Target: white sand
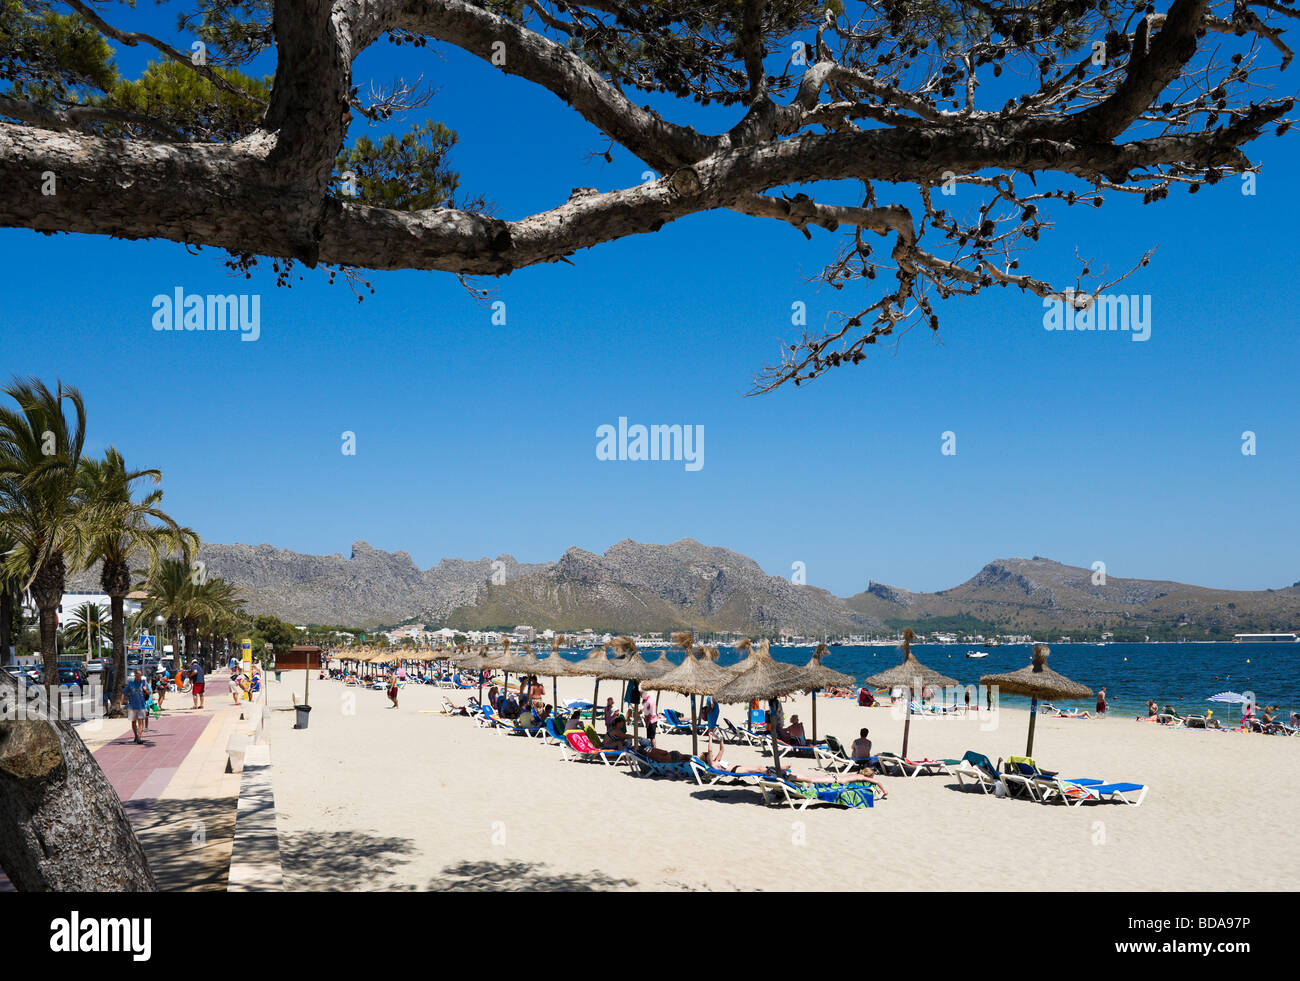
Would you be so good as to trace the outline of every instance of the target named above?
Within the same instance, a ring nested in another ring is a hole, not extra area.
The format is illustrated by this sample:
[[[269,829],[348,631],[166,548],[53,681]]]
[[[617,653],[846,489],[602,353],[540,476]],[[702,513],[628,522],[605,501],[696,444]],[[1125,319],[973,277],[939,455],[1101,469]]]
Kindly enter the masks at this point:
[[[562,761],[559,748],[477,727],[469,719],[435,714],[444,693],[462,705],[465,693],[408,685],[394,711],[383,693],[312,680],[310,729],[295,732],[292,712],[274,712],[270,726],[278,823],[286,883],[292,889],[558,888],[697,889],[892,889],[1243,890],[1294,889],[1300,881],[1300,839],[1294,818],[1300,797],[1300,739],[1171,729],[1129,718],[1066,720],[1039,716],[1034,756],[1040,765],[1063,775],[1150,784],[1141,808],[1116,804],[1052,805],[988,796],[947,776],[882,777],[890,796],[869,809],[812,808],[801,813],[763,806],[757,789],[632,777],[625,769]],[[1028,713],[1003,709],[995,720],[912,718],[910,757],[957,757],[970,748],[996,759],[1024,752]],[[889,707],[860,708],[852,701],[818,699],[818,729],[848,742],[867,725],[877,751],[901,749],[903,722]],[[270,688],[271,705],[289,705],[290,685],[302,697],[302,674]],[[590,681],[560,679],[560,698],[591,698]],[[811,722],[807,697],[788,701],[786,713]],[[760,762],[756,750],[728,748],[732,763]],[[658,745],[689,751],[690,736],[666,736]],[[686,698],[665,693],[659,707],[686,708]],[[818,772],[811,761],[797,760],[796,772]],[[607,682],[600,695],[619,695],[620,683]],[[738,723],[743,710],[724,712]]]

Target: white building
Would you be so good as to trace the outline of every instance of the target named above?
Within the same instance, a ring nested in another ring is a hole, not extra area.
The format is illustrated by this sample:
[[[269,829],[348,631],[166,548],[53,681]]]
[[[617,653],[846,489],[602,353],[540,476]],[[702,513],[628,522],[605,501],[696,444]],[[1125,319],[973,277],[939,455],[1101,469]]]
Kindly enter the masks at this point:
[[[66,624],[77,609],[87,603],[95,603],[102,607],[107,615],[111,608],[111,599],[106,593],[91,591],[69,591],[64,593],[60,605],[58,616],[59,625]],[[128,597],[124,602],[124,615],[128,617],[141,609],[141,603]],[[23,606],[25,612],[30,615],[36,615],[39,611],[29,595],[24,597]]]

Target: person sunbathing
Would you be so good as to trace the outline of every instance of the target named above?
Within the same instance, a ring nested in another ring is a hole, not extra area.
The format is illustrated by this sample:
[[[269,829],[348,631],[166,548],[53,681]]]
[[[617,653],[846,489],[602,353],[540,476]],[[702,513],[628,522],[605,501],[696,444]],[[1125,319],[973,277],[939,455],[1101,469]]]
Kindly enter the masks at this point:
[[[635,737],[628,733],[626,727],[626,718],[621,714],[616,714],[613,719],[601,743],[601,748],[615,750],[632,750],[653,759],[659,759],[651,754],[654,750],[649,739],[642,737]],[[679,760],[659,760],[663,762],[675,762]]]
[[[849,756],[858,769],[865,769],[870,772],[869,762],[872,755],[872,742],[869,738],[869,730],[865,727],[860,730],[860,736],[852,743]]]
[[[785,740],[793,745],[801,746],[807,743],[804,727],[798,715],[792,715],[790,725],[783,731]]]
[[[765,771],[761,769],[745,768],[739,765],[733,764],[724,760],[724,743],[719,735],[717,749],[713,749],[714,737],[714,730],[709,730],[708,735],[708,741],[705,749],[699,758],[704,763],[711,768],[717,770],[725,770],[733,773],[761,775]]]
[[[842,775],[832,774],[821,776],[815,776],[796,774],[791,771],[785,771],[784,778],[791,782],[800,784],[850,786],[865,784],[871,785],[879,790],[878,797],[887,798],[887,792],[881,783],[870,774],[859,772],[841,779]],[[770,767],[767,772],[772,772]]]

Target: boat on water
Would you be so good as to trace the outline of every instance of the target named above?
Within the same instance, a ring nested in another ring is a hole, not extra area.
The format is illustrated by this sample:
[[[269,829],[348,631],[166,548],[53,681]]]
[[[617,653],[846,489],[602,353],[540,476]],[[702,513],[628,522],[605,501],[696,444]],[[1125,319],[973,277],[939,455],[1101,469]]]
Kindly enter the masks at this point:
[[[985,651],[977,651],[969,650],[965,653],[965,657],[973,659],[984,658],[989,656],[989,652]]]

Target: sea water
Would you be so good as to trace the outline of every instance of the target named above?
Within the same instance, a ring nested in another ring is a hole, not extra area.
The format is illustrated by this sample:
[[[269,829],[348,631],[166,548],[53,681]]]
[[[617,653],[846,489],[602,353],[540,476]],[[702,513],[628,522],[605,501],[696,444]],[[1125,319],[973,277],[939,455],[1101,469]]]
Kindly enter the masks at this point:
[[[1226,691],[1252,694],[1259,705],[1278,705],[1280,720],[1287,721],[1292,711],[1300,710],[1300,643],[1221,643],[1093,644],[1052,644],[1047,664],[1052,670],[1095,691],[1105,686],[1110,714],[1146,716],[1146,700],[1155,699],[1160,708],[1171,704],[1181,715],[1202,714],[1209,710],[1226,721],[1240,719],[1241,707],[1206,701],[1211,695]],[[982,675],[1010,673],[1031,664],[1031,645],[1006,645],[990,648],[967,645],[914,645],[912,651],[922,664],[966,684],[976,685]],[[825,666],[854,676],[859,681],[896,665],[902,657],[899,647],[830,647],[831,654],[822,660]],[[774,659],[803,665],[811,656],[813,648],[771,648]],[[1006,707],[1028,707],[1029,699],[1002,695],[999,702]],[[1093,711],[1096,699],[1054,703]],[[965,651],[988,652],[988,658],[966,659]],[[733,663],[736,659],[720,652],[720,664]]]

